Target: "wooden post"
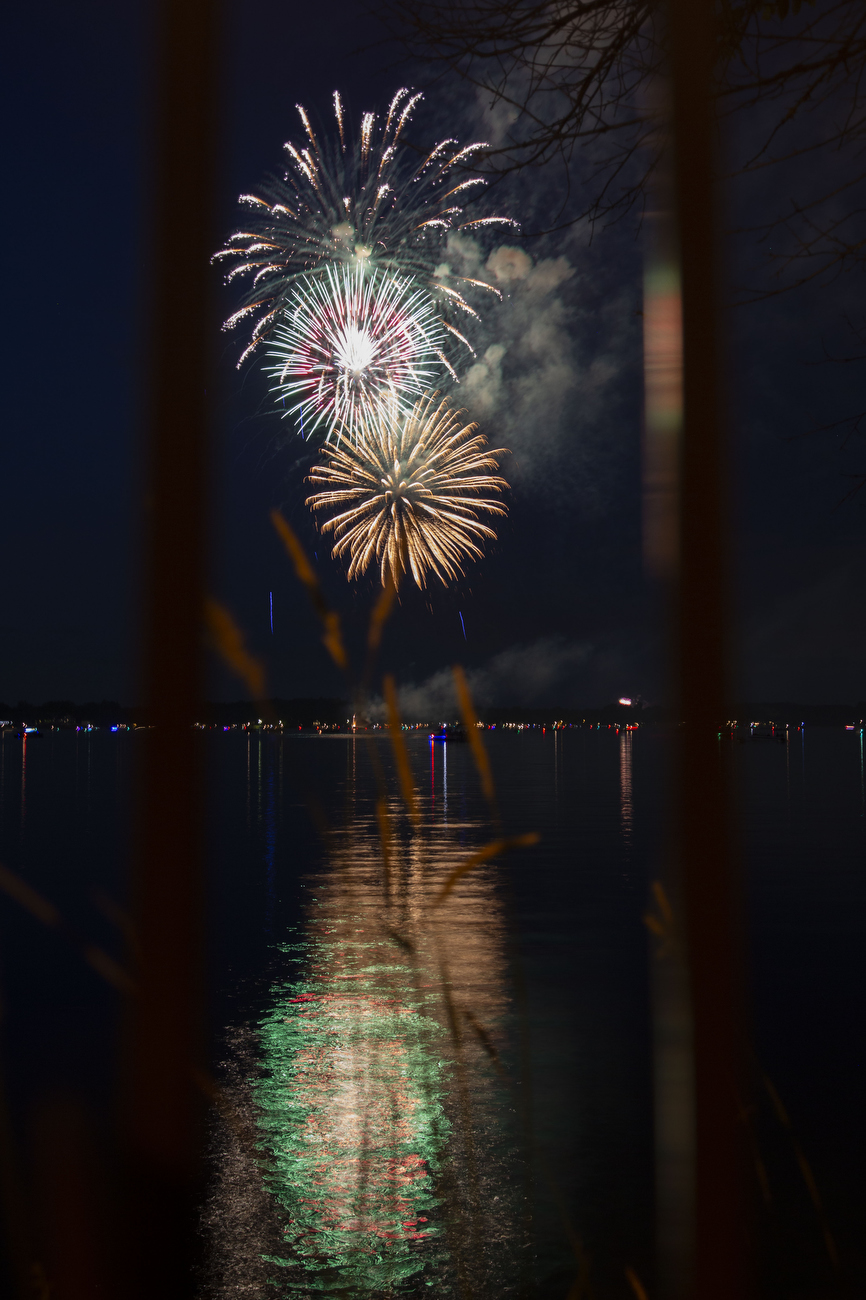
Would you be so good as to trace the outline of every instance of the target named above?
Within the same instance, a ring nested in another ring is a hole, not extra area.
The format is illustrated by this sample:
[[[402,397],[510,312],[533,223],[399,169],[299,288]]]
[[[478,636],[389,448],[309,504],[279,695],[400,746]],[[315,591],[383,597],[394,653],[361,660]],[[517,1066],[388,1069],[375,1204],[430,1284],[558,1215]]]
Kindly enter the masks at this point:
[[[134,917],[138,943],[137,996],[132,1000],[125,1062],[124,1153],[127,1196],[124,1208],[131,1240],[125,1294],[165,1299],[196,1294],[192,1269],[199,1192],[199,1095],[194,1078],[202,1043],[202,756],[194,726],[201,698],[202,621],[208,469],[207,458],[208,289],[214,134],[216,8],[211,0],[164,0],[159,8],[150,338],[145,627],[143,637],[143,677],[152,728],[145,739],[135,840]]]
[[[695,1237],[693,1294],[699,1300],[737,1300],[745,1294],[746,1280],[739,1123],[741,1038],[740,939],[728,782],[719,733],[727,719],[728,537],[727,468],[719,368],[717,212],[714,189],[716,137],[713,102],[716,39],[714,0],[668,0],[674,212],[678,234],[682,300],[683,416],[679,479],[679,561],[676,579],[676,656],[682,719],[677,798],[678,834],[693,1028],[695,1123]]]

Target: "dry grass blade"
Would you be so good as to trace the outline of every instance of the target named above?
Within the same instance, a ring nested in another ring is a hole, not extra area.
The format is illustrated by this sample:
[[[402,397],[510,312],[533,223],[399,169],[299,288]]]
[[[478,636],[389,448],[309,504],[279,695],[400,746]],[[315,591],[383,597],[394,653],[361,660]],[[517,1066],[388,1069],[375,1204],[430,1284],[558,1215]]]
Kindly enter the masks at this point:
[[[271,512],[271,521],[283,542],[293,564],[298,579],[312,592],[317,592],[321,598],[319,582],[302,546],[294,531],[279,511],[275,507]],[[317,608],[317,612],[322,613],[321,609]]]
[[[456,664],[452,669],[457,694],[459,710],[465,727],[475,763],[479,774],[484,794],[488,801],[493,804],[495,796],[493,779],[488,756],[482,740],[463,667]]]
[[[440,959],[440,992],[445,1009],[452,1040],[459,1050],[462,1046],[462,1035],[455,1005],[453,999],[448,970],[444,960]],[[467,1113],[465,1098],[461,1098],[461,1108]],[[460,1066],[462,1072],[462,1061],[458,1061]]]
[[[762,1075],[762,1081],[774,1108],[779,1121],[786,1129],[790,1130],[791,1126],[790,1119],[782,1101],[772,1082],[766,1075]]]
[[[788,1113],[771,1080],[764,1074],[762,1080],[780,1123],[788,1132],[796,1160],[820,1224],[826,1251],[834,1268],[839,1267],[839,1257],[834,1238],[827,1222],[820,1194],[809,1162],[801,1146],[794,1133]]]
[[[121,933],[125,939],[129,952],[136,958],[138,954],[138,945],[137,936],[130,915],[112,899],[100,890],[95,890],[91,896],[94,904],[107,920],[111,922]]]
[[[590,1258],[586,1253],[580,1240],[569,1234],[571,1238],[571,1244],[578,1266],[578,1273],[567,1294],[566,1300],[582,1300],[591,1296],[590,1283],[590,1273],[591,1265]]]
[[[649,912],[644,914],[643,919],[645,925],[661,942],[656,955],[661,958],[676,950],[676,930],[674,912],[661,882],[653,881],[651,888],[659,910],[659,916]]]
[[[765,1205],[770,1205],[772,1202],[772,1196],[766,1166],[758,1154],[754,1157],[755,1170],[756,1176],[760,1187],[763,1200]]]
[[[631,1287],[637,1300],[648,1300],[647,1293],[638,1276],[632,1268],[626,1266],[625,1271],[625,1276]]]
[[[205,603],[206,620],[214,646],[230,669],[244,681],[252,697],[257,701],[265,698],[265,678],[262,664],[246,650],[243,634],[225,608],[210,597]]]
[[[483,1049],[494,1065],[500,1075],[504,1076],[505,1072],[495,1045],[488,1031],[477,1019],[472,1012],[464,1008],[463,1013],[464,1018],[468,1021]]]
[[[391,887],[391,839],[390,824],[387,809],[387,803],[384,797],[380,797],[376,803],[376,813],[382,850],[385,888],[386,896],[390,897]]]
[[[394,751],[402,794],[412,821],[417,825],[419,821],[419,815],[415,798],[415,794],[408,754],[401,729],[402,725],[398,707],[396,687],[393,676],[389,674],[384,679],[383,687],[388,716],[390,736]]]
[[[490,859],[514,848],[531,846],[539,842],[540,836],[536,831],[517,836],[499,838],[473,853],[451,873],[434,900],[432,906],[437,907],[442,904],[462,877],[477,866]]]
[[[329,610],[323,618],[323,630],[322,641],[335,663],[343,670],[347,669],[348,659],[342,639],[339,617],[337,613]]]
[[[129,974],[107,953],[99,947],[84,942],[63,919],[57,908],[33,889],[17,875],[0,864],[0,889],[47,927],[58,931],[77,948],[85,961],[107,982],[125,995],[133,992],[135,986]]]
[[[0,888],[46,926],[57,929],[61,924],[61,915],[54,906],[35,891],[19,877],[5,867],[0,866]]]
[[[646,913],[643,918],[645,924],[651,932],[661,939],[665,938],[665,930],[658,918],[650,913]]]
[[[674,913],[663,886],[660,881],[654,881],[652,885],[652,890],[663,918],[668,925],[672,927],[674,923]]]
[[[279,511],[274,508],[271,512],[271,520],[287,551],[295,569],[296,575],[305,587],[323,626],[322,641],[337,666],[345,671],[348,666],[348,658],[342,639],[339,616],[328,608],[317,577],[296,534]]]
[[[120,992],[128,995],[135,991],[134,982],[124,969],[102,949],[95,946],[87,946],[83,951],[84,960],[107,982]]]
[[[391,615],[398,592],[397,584],[389,570],[382,590],[371,613],[367,642],[367,654],[363,680],[365,693],[372,678],[376,656],[381,643],[385,625]]]
[[[390,616],[397,593],[397,588],[390,574],[372,612],[368,634],[368,648],[370,652],[375,652],[380,645],[385,624]]]

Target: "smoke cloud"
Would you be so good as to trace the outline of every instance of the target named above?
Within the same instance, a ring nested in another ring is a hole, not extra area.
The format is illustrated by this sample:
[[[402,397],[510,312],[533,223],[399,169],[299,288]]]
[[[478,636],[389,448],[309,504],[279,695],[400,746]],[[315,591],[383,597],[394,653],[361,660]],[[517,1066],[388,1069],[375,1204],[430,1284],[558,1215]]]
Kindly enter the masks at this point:
[[[495,655],[483,667],[467,669],[466,676],[474,703],[481,708],[499,705],[524,706],[547,703],[558,703],[562,692],[569,693],[570,679],[575,671],[587,663],[594,649],[587,643],[572,643],[560,637],[547,637],[526,645],[513,645]],[[421,684],[407,683],[398,688],[400,711],[404,720],[436,723],[457,717],[458,711],[451,668],[437,670]],[[370,702],[369,711],[374,720],[384,718],[385,710],[381,699]]]
[[[506,471],[517,489],[532,495],[543,490],[552,508],[579,500],[582,509],[603,510],[614,496],[622,463],[635,452],[636,419],[623,419],[621,407],[629,373],[638,374],[639,351],[632,290],[599,291],[597,268],[581,271],[573,261],[586,262],[588,253],[579,231],[560,241],[568,246],[570,254],[533,258],[527,250],[509,242],[487,252],[476,237],[452,232],[447,242],[445,259],[436,270],[443,283],[458,285],[460,276],[489,283],[501,296],[500,302],[483,293],[482,324],[472,323],[477,357],[464,371],[453,396],[480,424],[494,446],[506,446],[514,455]]]

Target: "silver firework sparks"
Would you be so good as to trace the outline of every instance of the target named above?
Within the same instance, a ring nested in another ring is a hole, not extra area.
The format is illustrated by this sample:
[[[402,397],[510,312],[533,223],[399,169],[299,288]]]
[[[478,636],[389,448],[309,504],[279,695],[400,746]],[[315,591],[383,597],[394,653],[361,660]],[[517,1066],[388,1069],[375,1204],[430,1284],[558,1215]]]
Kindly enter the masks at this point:
[[[492,225],[517,225],[508,218],[489,216],[466,218],[463,204],[486,183],[482,177],[468,174],[474,157],[487,146],[479,142],[460,148],[454,138],[441,141],[419,161],[401,137],[420,96],[401,88],[394,97],[382,124],[372,112],[363,114],[359,139],[348,139],[344,110],[338,93],[333,94],[337,136],[320,140],[313,130],[306,110],[297,106],[307,139],[302,145],[285,144],[290,164],[282,177],[273,177],[255,194],[242,195],[240,201],[252,210],[245,228],[234,233],[215,257],[233,262],[227,278],[248,277],[250,283],[241,308],[226,321],[226,329],[246,321],[252,325],[251,339],[238,364],[244,361],[279,318],[299,278],[320,275],[336,263],[366,265],[423,281],[430,291],[445,328],[457,342],[470,346],[454,320],[477,314],[464,295],[473,286],[499,295],[496,289],[484,281],[444,274],[439,265],[448,231],[469,231]]]

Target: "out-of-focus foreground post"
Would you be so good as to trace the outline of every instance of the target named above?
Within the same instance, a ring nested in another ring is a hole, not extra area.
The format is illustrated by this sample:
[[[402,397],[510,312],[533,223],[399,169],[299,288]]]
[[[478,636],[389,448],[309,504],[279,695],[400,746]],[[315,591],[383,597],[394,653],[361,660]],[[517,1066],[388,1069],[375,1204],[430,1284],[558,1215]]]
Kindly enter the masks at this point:
[[[672,189],[680,268],[682,312],[682,432],[679,462],[678,561],[674,577],[675,661],[682,720],[677,766],[676,817],[692,1026],[694,1086],[694,1255],[692,1293],[701,1300],[739,1300],[747,1289],[740,1122],[742,1027],[737,877],[732,839],[729,783],[719,735],[727,719],[728,542],[727,463],[724,413],[721,408],[717,222],[714,183],[717,146],[713,99],[716,41],[714,0],[668,0]]]
[[[170,1298],[194,1294],[191,1272],[199,1175],[199,1104],[195,1081],[202,1037],[202,757],[194,724],[201,695],[202,621],[207,482],[207,306],[214,137],[216,7],[212,0],[163,0],[158,14],[155,153],[149,375],[146,588],[143,676],[151,724],[141,776],[134,856],[134,917],[138,943],[137,996],[132,1000],[126,1045],[123,1116],[124,1210],[130,1249],[125,1261],[124,1295]]]

